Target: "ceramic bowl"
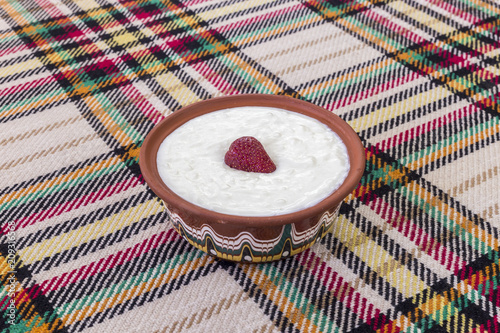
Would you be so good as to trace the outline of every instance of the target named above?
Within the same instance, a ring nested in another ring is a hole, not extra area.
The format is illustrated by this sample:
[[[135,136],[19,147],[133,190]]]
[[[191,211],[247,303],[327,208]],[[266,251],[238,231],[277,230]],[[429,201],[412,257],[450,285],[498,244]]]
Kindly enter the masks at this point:
[[[361,141],[353,129],[344,121],[336,115],[316,105],[290,97],[270,95],[236,95],[215,98],[192,104],[172,113],[153,128],[146,138],[140,150],[139,163],[145,180],[149,186],[164,203],[171,222],[179,234],[195,247],[211,255],[227,260],[239,262],[269,262],[292,256],[305,250],[331,230],[337,217],[341,203],[357,186],[365,169],[365,154]],[[156,157],[160,145],[169,134],[187,121],[204,114],[223,109],[243,106],[261,106],[279,108],[303,114],[316,119],[325,124],[340,136],[348,150],[350,169],[346,179],[338,189],[316,205],[296,212],[273,216],[253,217],[223,214],[200,207],[185,200],[172,191],[162,180],[157,170]]]

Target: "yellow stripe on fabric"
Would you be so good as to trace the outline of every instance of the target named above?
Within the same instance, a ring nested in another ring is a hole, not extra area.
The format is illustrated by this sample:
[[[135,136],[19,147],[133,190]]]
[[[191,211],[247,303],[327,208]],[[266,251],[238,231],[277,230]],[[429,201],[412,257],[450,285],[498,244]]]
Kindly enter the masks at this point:
[[[5,276],[10,272],[8,271],[12,271],[11,267],[8,262],[8,258],[3,256],[0,256],[0,276]]]
[[[414,296],[423,290],[428,287],[422,280],[415,275],[398,261],[388,252],[384,248],[379,245],[343,216],[339,216],[337,225],[342,226],[333,229],[334,236],[340,240],[351,252],[355,254],[369,267],[380,276],[384,277],[390,284],[406,297]]]
[[[213,258],[209,256],[202,256],[201,258],[197,258],[175,267],[153,279],[143,282],[129,289],[124,290],[112,296],[87,306],[81,309],[65,315],[61,319],[65,325],[70,325],[78,321],[80,321],[97,313],[116,306],[125,302],[169,283],[180,276],[186,275],[189,272],[213,262]]]
[[[113,39],[116,44],[120,45],[124,45],[137,41],[137,38],[133,35],[130,33],[125,33],[114,37]]]
[[[6,203],[12,200],[20,198],[22,196],[34,193],[39,190],[59,185],[68,181],[76,179],[83,175],[92,173],[106,168],[122,161],[119,157],[112,157],[105,160],[89,165],[85,167],[69,173],[62,175],[56,177],[24,188],[23,189],[8,193],[0,196],[0,204]]]
[[[133,144],[133,140],[125,133],[119,125],[117,125],[111,117],[105,110],[103,106],[94,96],[88,95],[83,98],[85,102],[89,107],[92,111],[92,113],[101,123],[106,129],[109,134],[115,139],[123,146],[128,146]]]
[[[291,302],[284,292],[279,289],[271,280],[267,279],[265,272],[257,268],[257,265],[241,265],[241,267],[249,279],[262,290],[262,291],[285,316],[299,330],[310,332],[308,333],[320,332],[319,328],[304,315],[301,313],[302,309],[296,306],[296,303]]]
[[[395,60],[388,58],[381,58],[380,61],[352,72],[339,76],[335,76],[329,80],[323,81],[315,85],[309,86],[306,88],[299,91],[300,95],[306,95],[313,94],[317,92],[341,85],[346,85],[346,82],[352,84],[356,82],[361,78],[365,76],[369,75],[369,73],[377,73],[382,69],[387,68],[395,64]]]
[[[391,45],[386,41],[389,40],[384,34],[382,39],[371,33],[369,28],[364,25],[357,26],[342,17],[331,18],[334,20],[338,23],[342,25],[347,29],[357,35],[363,38],[368,42],[371,42],[376,45],[384,49],[389,53],[394,53],[400,50],[397,48]],[[346,8],[350,8],[347,5]]]
[[[8,17],[16,22],[18,26],[30,26],[30,22],[29,22],[13,7],[11,5],[8,1],[1,1],[0,4],[0,8],[2,8],[8,16]],[[17,1],[14,2],[17,3]]]
[[[234,53],[227,54],[227,59],[231,62],[228,65],[233,72],[239,72],[244,76],[243,79],[253,86],[259,86],[264,87],[272,93],[277,93],[282,91],[282,88],[277,85],[273,82],[271,78],[260,72],[250,64]],[[246,78],[250,76],[250,79]]]
[[[16,114],[20,114],[41,107],[41,106],[57,102],[62,100],[66,100],[68,96],[65,92],[61,92],[51,96],[47,96],[47,97],[43,99],[35,100],[33,102],[15,107],[9,110],[4,111],[0,113],[0,118],[5,118]]]
[[[99,8],[101,6],[92,0],[73,0],[73,2],[83,10],[86,11],[88,11],[95,8]]]
[[[417,304],[419,311],[413,312],[411,319],[404,314],[389,324],[377,330],[377,333],[392,332],[391,328],[398,326],[402,331],[406,331],[410,327],[425,317],[432,317],[437,323],[441,324],[447,320],[449,325],[454,323],[450,321],[450,317],[455,317],[454,321],[459,321],[466,322],[470,318],[466,318],[453,303],[465,297],[471,302],[475,302],[475,300],[481,297],[476,289],[477,286],[483,286],[489,281],[493,281],[494,278],[498,276],[498,263],[494,263],[484,269],[461,281],[454,287],[442,292],[438,294],[434,293],[433,297],[424,302],[420,302]],[[466,330],[463,332],[468,332],[471,330]],[[436,314],[439,310],[440,313]]]
[[[43,65],[39,60],[35,59],[31,59],[23,62],[14,64],[9,66],[2,67],[0,70],[0,77],[5,77],[11,75],[20,73],[37,68],[39,68],[43,67]]]
[[[454,226],[459,226],[472,235],[481,242],[495,251],[499,249],[499,240],[492,235],[481,228],[475,223],[470,220],[459,211],[450,206],[438,197],[432,194],[416,182],[412,182],[409,187],[409,190],[414,193],[417,197],[422,199],[427,205],[427,207],[431,207],[442,213],[443,216],[447,216],[452,221]]]
[[[465,94],[477,102],[482,102],[487,106],[493,108],[495,111],[500,112],[500,104],[491,102],[488,97],[484,97],[484,92],[474,92],[474,90],[460,83],[456,80],[452,80],[448,74],[440,72],[438,69],[431,67],[423,65],[417,61],[413,59],[408,58],[407,55],[401,54],[403,55],[398,55],[398,59],[402,61],[406,59],[405,61],[414,65],[420,69],[423,72],[434,78],[439,81],[444,82],[448,86],[461,93]],[[474,72],[468,80],[469,85],[479,83],[477,78],[478,74]]]
[[[11,31],[5,31],[0,33],[0,40],[3,40],[12,39],[18,36],[15,32]]]
[[[401,1],[398,1],[387,4],[387,6],[392,8],[397,11],[411,18],[425,26],[427,26],[437,31],[441,34],[447,34],[453,32],[455,29],[436,18],[433,17]]]
[[[257,2],[248,1],[243,3],[237,3],[225,6],[221,8],[217,8],[209,11],[198,13],[196,15],[204,21],[210,21],[223,15],[228,14],[234,13],[238,11],[248,10],[257,6],[263,6],[266,4],[273,3],[275,0],[261,0]]]
[[[303,27],[310,25],[314,23],[322,22],[324,20],[318,16],[311,16],[306,20],[299,20],[290,24],[284,25],[280,25],[278,29],[267,29],[263,31],[259,34],[254,34],[242,39],[237,39],[233,41],[234,45],[239,47],[247,45],[251,43],[284,33],[290,31],[294,30],[298,28]]]
[[[456,152],[463,149],[468,146],[472,146],[478,142],[484,140],[486,136],[491,136],[500,132],[500,123],[496,123],[490,128],[467,136],[460,140],[456,141],[451,141],[449,145],[441,148],[435,151],[422,154],[423,156],[410,163],[407,164],[406,167],[412,170],[417,170],[437,160],[447,156],[451,155]]]
[[[85,243],[112,233],[131,225],[148,216],[156,214],[164,210],[158,200],[153,199],[139,205],[120,212],[111,216],[82,227],[40,242],[18,251],[19,255],[23,259],[23,263],[28,265],[45,258],[78,246]]]
[[[431,90],[412,96],[386,107],[370,113],[364,116],[351,121],[348,123],[357,131],[361,131],[387,121],[398,116],[402,116],[414,110],[453,94],[448,90],[440,86]]]
[[[157,76],[156,80],[179,104],[183,106],[193,103],[201,99],[193,92],[181,81],[171,72],[169,72],[164,74]]]
[[[491,5],[491,3],[479,0],[469,0],[468,2],[476,4],[476,6],[489,13],[490,16],[493,16],[492,12],[493,14],[494,12],[497,16],[498,15],[500,14],[500,9],[495,5],[496,6]],[[496,5],[496,1],[492,3],[495,3]]]

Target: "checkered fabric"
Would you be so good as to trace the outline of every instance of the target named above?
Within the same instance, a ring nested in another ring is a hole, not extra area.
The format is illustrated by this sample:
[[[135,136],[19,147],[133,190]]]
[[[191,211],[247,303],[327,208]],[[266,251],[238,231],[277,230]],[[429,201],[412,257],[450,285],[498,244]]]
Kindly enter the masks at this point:
[[[500,91],[500,4],[494,0],[338,0],[324,1],[152,0],[1,0],[0,5],[0,255],[0,332],[348,332],[353,333],[436,332],[500,332],[499,252],[500,202]],[[138,166],[138,153],[145,136],[159,121],[187,104],[217,96],[246,93],[287,95],[314,103],[339,115],[355,129],[366,148],[367,166],[359,187],[343,202],[334,230],[313,247],[292,258],[268,264],[236,264],[215,259],[189,245],[172,228],[163,205],[145,183]]]

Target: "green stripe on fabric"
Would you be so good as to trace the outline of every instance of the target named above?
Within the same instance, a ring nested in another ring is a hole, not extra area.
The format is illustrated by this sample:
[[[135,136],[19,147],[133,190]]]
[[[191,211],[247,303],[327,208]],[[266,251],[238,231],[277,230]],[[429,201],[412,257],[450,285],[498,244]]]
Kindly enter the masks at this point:
[[[425,198],[422,198],[408,187],[401,187],[397,191],[405,197],[411,203],[418,207],[432,218],[442,222],[442,226],[443,226],[481,254],[487,254],[494,250],[472,234],[450,217],[450,215],[444,215],[438,207],[426,202]],[[462,258],[459,253],[456,253],[457,256]],[[451,252],[451,248],[447,247]]]
[[[109,115],[114,122],[120,129],[124,133],[136,144],[141,143],[144,139],[143,135],[136,131],[134,127],[121,115],[119,109],[115,107],[111,101],[103,94],[99,93],[100,94],[94,94],[93,96],[102,106],[107,115]]]
[[[59,95],[65,94],[65,90],[61,88],[55,88],[53,90],[21,100],[19,100],[9,104],[0,106],[0,113],[5,112],[36,102],[44,101],[45,105],[46,103],[51,101],[54,96]]]
[[[272,281],[275,286],[289,299],[289,304],[294,304],[296,308],[314,324],[323,332],[341,333],[340,328],[335,326],[334,322],[330,321],[329,318],[324,315],[323,312],[310,303],[310,299],[303,294],[289,281],[285,275],[278,271],[274,265],[266,264],[260,264],[256,267],[266,275],[268,281]]]
[[[36,191],[29,193],[28,194],[11,200],[5,203],[0,205],[0,211],[6,210],[13,207],[26,203],[26,202],[35,200],[59,191],[67,189],[108,174],[124,169],[126,165],[120,161],[119,163],[113,164],[102,169],[92,172],[84,174],[79,177],[71,179],[67,181]]]
[[[92,304],[97,303],[111,297],[122,294],[125,294],[127,290],[137,286],[142,283],[150,281],[168,272],[176,269],[180,266],[195,259],[202,258],[205,254],[193,247],[191,247],[189,252],[177,255],[170,260],[160,265],[146,271],[123,280],[109,287],[107,287],[78,299],[62,304],[55,308],[55,310],[58,314],[61,317],[82,309]]]

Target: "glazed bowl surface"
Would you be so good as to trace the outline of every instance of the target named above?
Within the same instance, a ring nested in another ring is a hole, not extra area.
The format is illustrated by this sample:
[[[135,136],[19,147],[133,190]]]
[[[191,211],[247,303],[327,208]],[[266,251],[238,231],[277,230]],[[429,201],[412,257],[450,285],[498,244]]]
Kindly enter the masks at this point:
[[[154,127],[147,136],[140,150],[139,163],[142,174],[147,184],[163,202],[173,226],[182,237],[195,247],[211,255],[230,261],[259,263],[273,261],[289,257],[307,249],[331,230],[337,217],[342,201],[357,187],[365,169],[365,157],[364,148],[356,132],[343,120],[335,114],[308,102],[284,96],[257,94],[248,94],[213,98],[186,106],[168,116]],[[348,175],[341,185],[332,193],[320,202],[310,207],[291,213],[269,216],[244,216],[224,214],[200,207],[180,197],[165,184],[159,174],[157,164],[157,154],[161,144],[167,136],[180,126],[192,119],[211,112],[231,108],[253,106],[277,108],[299,113],[313,118],[325,124],[339,136],[347,148],[350,166]]]

